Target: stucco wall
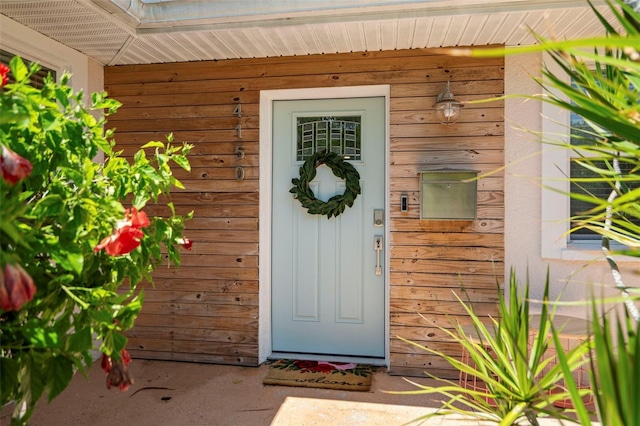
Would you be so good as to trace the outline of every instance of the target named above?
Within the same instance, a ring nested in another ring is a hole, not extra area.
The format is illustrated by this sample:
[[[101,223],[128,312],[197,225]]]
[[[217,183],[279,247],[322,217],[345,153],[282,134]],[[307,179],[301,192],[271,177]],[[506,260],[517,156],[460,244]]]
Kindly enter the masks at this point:
[[[541,254],[541,198],[542,192],[540,179],[542,160],[540,139],[535,133],[541,131],[543,118],[541,101],[508,98],[505,103],[505,204],[505,270],[508,278],[509,268],[515,268],[521,284],[524,285],[527,268],[530,276],[532,298],[541,298],[548,267],[550,272],[551,300],[560,295],[562,301],[585,300],[592,290],[598,295],[604,290],[606,294],[614,294],[610,270],[598,252],[592,252],[594,260],[576,260],[542,259]],[[542,54],[510,55],[505,59],[505,94],[541,94],[541,87],[532,78],[541,76]],[[621,261],[620,265],[628,286],[638,280],[632,271],[638,267],[633,262]],[[587,317],[587,306],[566,306],[559,307],[560,313]]]

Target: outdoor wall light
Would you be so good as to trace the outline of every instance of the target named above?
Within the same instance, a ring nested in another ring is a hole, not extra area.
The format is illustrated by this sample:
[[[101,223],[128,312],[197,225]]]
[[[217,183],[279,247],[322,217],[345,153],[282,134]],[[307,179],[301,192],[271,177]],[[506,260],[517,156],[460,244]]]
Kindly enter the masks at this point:
[[[448,81],[447,83],[445,92],[439,94],[434,105],[436,117],[441,124],[449,125],[457,122],[461,114],[462,103],[454,99],[453,95],[450,90],[450,84]]]

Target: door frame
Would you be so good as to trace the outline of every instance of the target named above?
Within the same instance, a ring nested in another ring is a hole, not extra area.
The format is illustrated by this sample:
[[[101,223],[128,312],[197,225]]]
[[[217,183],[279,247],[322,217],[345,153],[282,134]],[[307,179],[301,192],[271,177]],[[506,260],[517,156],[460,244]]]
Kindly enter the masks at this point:
[[[258,338],[258,362],[263,363],[272,353],[272,331],[271,300],[272,284],[271,280],[272,204],[273,117],[273,102],[281,100],[306,100],[344,98],[385,97],[385,109],[384,162],[385,166],[384,189],[385,196],[384,263],[384,289],[385,309],[384,318],[385,354],[384,363],[388,368],[390,359],[389,350],[389,320],[390,316],[389,293],[389,209],[390,205],[389,188],[390,128],[390,85],[372,85],[368,86],[266,90],[260,91],[259,122],[259,269],[259,315]]]

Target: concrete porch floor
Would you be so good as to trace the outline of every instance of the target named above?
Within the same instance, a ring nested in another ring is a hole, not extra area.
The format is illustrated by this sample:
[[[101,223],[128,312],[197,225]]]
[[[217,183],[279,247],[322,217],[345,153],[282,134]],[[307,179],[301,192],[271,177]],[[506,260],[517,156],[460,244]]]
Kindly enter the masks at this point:
[[[76,375],[67,389],[49,405],[44,400],[38,406],[30,424],[34,426],[130,426],[180,426],[184,425],[221,426],[363,426],[423,425],[427,426],[482,425],[494,424],[473,419],[449,416],[432,418],[423,422],[412,422],[420,417],[434,411],[440,405],[438,396],[385,394],[385,390],[415,390],[416,388],[401,377],[388,375],[384,367],[375,371],[371,392],[350,392],[320,389],[273,386],[261,384],[269,366],[245,367],[159,361],[134,360],[129,368],[136,381],[127,392],[123,393],[116,389],[106,390],[105,377],[98,363],[94,365],[86,379],[80,374]],[[570,422],[561,422],[551,419],[540,419],[540,424],[546,426],[577,425]],[[416,382],[437,386],[437,381],[424,378],[410,378]]]
[[[374,374],[371,392],[353,392],[319,389],[273,386],[261,384],[269,366],[246,367],[144,360],[133,360],[129,369],[135,382],[128,391],[123,393],[116,389],[107,390],[104,375],[98,363],[94,364],[87,379],[80,374],[76,375],[67,389],[50,404],[42,400],[32,417],[31,426],[65,425],[120,426],[209,425],[259,426],[264,425],[384,425],[403,424],[430,411],[424,407],[439,407],[437,398],[420,395],[387,395],[382,390],[415,390],[414,386],[397,376],[391,376],[381,366]],[[411,378],[417,382],[436,385],[436,381],[423,378]]]

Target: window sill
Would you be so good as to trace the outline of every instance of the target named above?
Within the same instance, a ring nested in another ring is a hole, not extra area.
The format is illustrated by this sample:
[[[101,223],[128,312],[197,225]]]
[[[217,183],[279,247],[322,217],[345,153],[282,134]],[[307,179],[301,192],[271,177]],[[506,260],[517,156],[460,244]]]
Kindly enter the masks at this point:
[[[599,258],[603,259],[603,254],[600,240],[593,240],[589,241],[572,241],[568,243],[566,248],[560,251],[560,258],[563,260],[574,260],[587,261],[594,260]],[[618,262],[638,262],[640,259],[635,257],[622,255],[614,255],[613,258]],[[615,251],[617,249],[619,250],[624,248],[624,246],[616,243],[611,243],[611,249]]]

